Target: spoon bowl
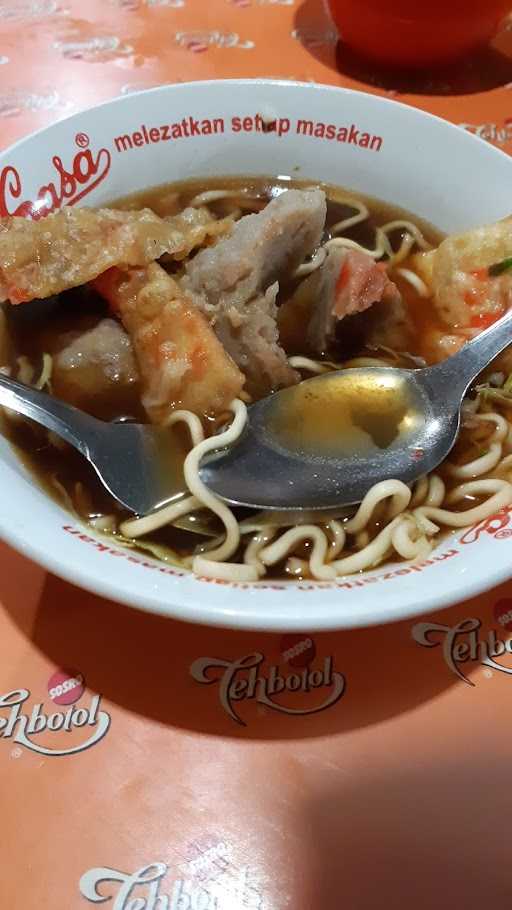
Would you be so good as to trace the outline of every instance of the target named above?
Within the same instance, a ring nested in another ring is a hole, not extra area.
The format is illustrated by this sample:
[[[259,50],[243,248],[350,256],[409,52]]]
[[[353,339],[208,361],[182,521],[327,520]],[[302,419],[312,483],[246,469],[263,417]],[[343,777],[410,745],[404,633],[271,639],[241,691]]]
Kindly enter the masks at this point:
[[[397,478],[408,484],[437,467],[453,447],[459,427],[459,410],[446,412],[430,387],[431,370],[411,370],[382,367],[367,367],[327,373],[261,400],[250,407],[247,427],[239,441],[229,449],[216,452],[202,463],[200,474],[206,485],[230,504],[254,508],[324,510],[359,503],[374,484],[384,480]],[[307,422],[300,407],[306,394],[317,400],[322,432],[318,433],[317,420]],[[360,400],[351,407],[347,422],[346,398],[356,399],[359,392]],[[335,406],[325,405],[332,400]]]

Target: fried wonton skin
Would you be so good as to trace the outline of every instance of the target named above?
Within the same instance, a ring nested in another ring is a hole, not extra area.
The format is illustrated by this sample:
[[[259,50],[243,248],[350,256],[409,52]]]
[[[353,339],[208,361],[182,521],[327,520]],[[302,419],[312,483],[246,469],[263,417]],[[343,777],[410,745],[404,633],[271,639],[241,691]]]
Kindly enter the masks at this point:
[[[111,267],[131,267],[144,266],[164,255],[180,260],[184,258],[195,248],[215,237],[230,232],[232,225],[231,220],[215,221],[205,209],[187,209],[175,217],[161,218],[148,209],[137,211],[122,211],[105,208],[96,210],[85,208],[76,209],[67,207],[57,213],[37,221],[16,217],[0,218],[0,299],[16,304],[38,298],[45,298],[91,281]]]
[[[432,291],[434,304],[444,324],[454,330],[467,329],[483,330],[498,319],[512,304],[512,219],[508,218],[499,222],[446,238],[437,249],[412,257],[412,264]]]

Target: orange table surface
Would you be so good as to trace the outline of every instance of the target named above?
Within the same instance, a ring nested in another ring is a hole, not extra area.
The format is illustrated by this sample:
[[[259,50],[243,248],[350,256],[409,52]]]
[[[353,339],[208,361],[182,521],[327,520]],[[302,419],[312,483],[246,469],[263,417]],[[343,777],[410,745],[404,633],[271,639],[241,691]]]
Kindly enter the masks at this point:
[[[347,633],[286,636],[214,630],[165,620],[98,599],[48,574],[0,544],[0,806],[2,812],[0,910],[85,910],[96,905],[115,910],[344,910],[510,907],[512,876],[508,854],[509,772],[512,750],[508,711],[512,703],[512,582],[477,599],[413,621]],[[164,83],[208,78],[261,76],[327,82],[386,94],[447,118],[512,153],[512,32],[506,22],[493,47],[469,62],[436,74],[411,76],[374,72],[341,48],[321,2],[287,0],[0,0],[0,142],[3,147],[38,127],[115,95]],[[319,688],[307,686],[313,669],[323,674]],[[249,680],[241,699],[233,682]],[[499,546],[512,547],[505,534]]]

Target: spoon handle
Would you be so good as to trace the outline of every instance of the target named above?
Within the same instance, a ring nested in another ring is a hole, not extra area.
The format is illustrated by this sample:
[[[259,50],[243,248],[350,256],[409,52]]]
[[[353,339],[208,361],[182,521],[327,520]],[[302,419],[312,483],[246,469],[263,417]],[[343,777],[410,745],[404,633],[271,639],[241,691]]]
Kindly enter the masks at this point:
[[[512,308],[503,317],[471,341],[466,344],[455,354],[438,364],[423,371],[428,374],[428,378],[431,384],[447,403],[459,407],[461,399],[473,381],[486,366],[512,342]]]
[[[25,416],[52,431],[88,457],[89,451],[87,438],[100,422],[76,408],[61,401],[41,391],[19,382],[0,373],[0,405]]]

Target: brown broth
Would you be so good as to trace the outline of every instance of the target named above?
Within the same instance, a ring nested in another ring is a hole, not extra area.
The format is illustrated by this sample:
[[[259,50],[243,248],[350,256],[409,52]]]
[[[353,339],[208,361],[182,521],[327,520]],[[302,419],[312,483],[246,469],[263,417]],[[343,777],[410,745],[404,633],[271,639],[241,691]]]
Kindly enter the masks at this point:
[[[292,386],[284,396],[276,399],[279,403],[270,415],[268,429],[272,435],[285,449],[310,454],[320,454],[336,457],[370,457],[387,448],[400,436],[410,433],[411,429],[421,418],[410,399],[407,386],[403,379],[394,377],[354,376],[348,371],[344,373],[329,374],[314,382]]]
[[[121,510],[106,493],[88,463],[70,446],[57,447],[49,443],[47,435],[41,428],[24,421],[4,419],[5,433],[16,447],[22,459],[32,470],[49,494],[65,505],[70,503],[62,493],[64,489],[83,518],[99,514],[119,514]],[[33,364],[37,376],[44,352],[55,354],[62,349],[73,335],[93,327],[108,314],[106,304],[89,288],[67,291],[58,298],[6,308],[13,351],[12,365],[15,375],[17,357],[24,356]],[[110,205],[126,210],[149,207],[162,216],[178,213],[200,192],[226,188],[239,195],[209,204],[209,209],[221,218],[240,208],[243,214],[261,209],[272,197],[289,188],[311,186],[311,181],[296,181],[286,177],[273,178],[219,177],[206,180],[192,180],[158,187],[117,200]],[[375,228],[396,219],[413,221],[432,245],[437,245],[442,238],[440,232],[417,217],[379,200],[336,187],[321,184],[328,198],[326,238],[332,225],[354,213],[346,198],[357,198],[367,205],[371,216],[367,221],[346,231],[344,235],[369,248],[373,247]],[[95,402],[77,400],[75,391],[60,385],[52,389],[57,396],[87,410],[100,419],[112,420],[122,417],[145,421],[138,384],[113,388],[111,396]],[[412,340],[408,348],[410,354],[424,356],[424,337],[441,328],[427,302],[419,297],[407,282],[397,279],[413,324]],[[166,527],[150,536],[149,540],[171,548],[180,555],[189,554],[201,538],[194,534]],[[358,317],[349,317],[343,321],[345,341],[340,341],[339,357],[355,356],[366,353]],[[287,326],[285,347],[289,355],[309,353],[299,326]],[[278,303],[292,293],[296,280],[282,283]],[[383,439],[382,428],[377,417],[370,428],[379,446]],[[397,427],[403,416],[404,402],[398,402]],[[282,567],[277,567],[270,574],[282,575]],[[399,232],[391,243],[400,244]],[[314,424],[312,415],[307,430]]]

